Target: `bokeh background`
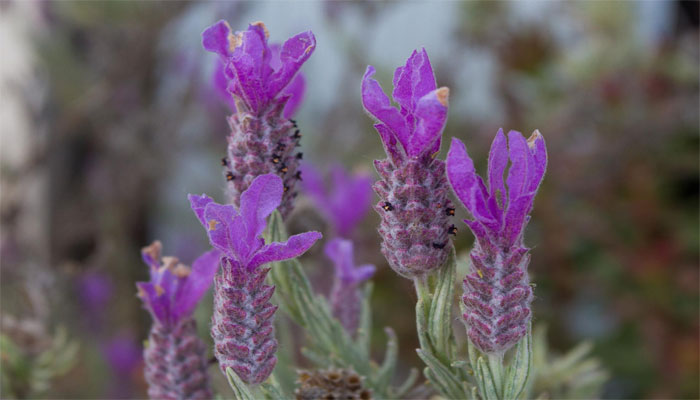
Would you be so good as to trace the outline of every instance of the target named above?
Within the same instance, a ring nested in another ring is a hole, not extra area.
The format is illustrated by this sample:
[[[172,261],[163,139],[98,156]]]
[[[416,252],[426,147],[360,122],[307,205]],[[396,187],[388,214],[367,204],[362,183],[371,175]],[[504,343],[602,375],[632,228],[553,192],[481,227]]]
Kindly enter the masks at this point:
[[[608,398],[698,398],[699,354],[699,91],[698,2],[339,2],[42,2],[0,1],[1,177],[1,328],[11,344],[3,342],[3,364],[12,356],[34,361],[39,354],[62,368],[19,368],[12,383],[3,381],[3,396],[62,398],[144,398],[141,347],[151,321],[135,295],[134,282],[148,278],[138,250],[155,239],[163,240],[165,251],[189,262],[207,247],[206,238],[189,208],[185,194],[206,192],[223,201],[223,180],[218,161],[225,151],[227,107],[210,83],[216,57],[200,48],[200,32],[222,17],[238,30],[259,19],[265,22],[275,43],[300,31],[313,29],[318,47],[303,69],[307,84],[306,98],[298,114],[304,154],[321,169],[339,161],[348,169],[372,171],[372,160],[383,157],[380,142],[360,104],[360,79],[368,63],[374,65],[386,90],[393,72],[416,47],[426,47],[440,85],[451,88],[449,120],[443,136],[463,139],[482,172],[490,142],[499,126],[528,133],[538,128],[546,138],[550,162],[525,240],[532,249],[531,278],[536,284],[535,322],[548,325],[550,347],[563,352],[582,340],[594,340],[594,353],[611,374],[601,396]],[[377,344],[382,342],[381,326],[390,325],[399,333],[401,363],[407,368],[422,365],[415,355],[414,294],[411,283],[393,274],[378,251],[377,216],[370,211],[355,238],[360,250],[357,260],[378,265],[373,298]],[[327,229],[311,203],[302,197],[290,222],[292,229]],[[316,246],[305,262],[319,292],[327,290],[332,268]],[[463,224],[455,241],[462,258],[473,240]],[[207,337],[208,298],[197,312],[203,337]]]

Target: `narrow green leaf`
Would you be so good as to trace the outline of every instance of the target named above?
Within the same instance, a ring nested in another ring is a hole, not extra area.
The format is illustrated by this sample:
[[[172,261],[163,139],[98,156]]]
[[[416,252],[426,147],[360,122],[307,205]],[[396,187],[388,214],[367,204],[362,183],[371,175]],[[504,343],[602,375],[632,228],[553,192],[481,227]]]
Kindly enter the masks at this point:
[[[356,334],[356,342],[364,358],[369,358],[369,354],[371,338],[371,331],[372,327],[371,322],[372,317],[370,301],[373,287],[373,282],[368,282],[363,290],[361,311],[359,325]]]
[[[532,359],[531,339],[532,339],[531,329],[528,326],[528,332],[518,343],[515,349],[515,353],[513,359],[507,369],[504,391],[504,398],[509,399],[518,399],[526,386],[531,375]]]
[[[231,368],[226,368],[226,374],[229,384],[233,391],[236,400],[256,400],[256,397],[252,393],[250,389],[237,375]]]
[[[429,368],[432,376],[438,382],[434,382],[431,378],[431,382],[439,384],[438,386],[442,387],[441,393],[449,398],[463,398],[466,396],[462,391],[462,387],[460,379],[453,374],[449,369],[442,364],[442,362],[433,355],[428,352],[421,349],[416,349],[419,356]]]
[[[404,397],[407,392],[412,388],[416,381],[418,377],[419,373],[417,369],[413,368],[410,371],[409,375],[406,379],[403,384],[397,388],[392,397],[400,399]]]
[[[263,393],[267,399],[272,400],[285,400],[289,398],[284,395],[281,387],[279,383],[273,374],[267,381],[261,384],[260,388]]]
[[[446,262],[438,271],[436,275],[436,283],[434,292],[431,297],[428,318],[428,328],[430,339],[437,353],[438,358],[448,361],[452,356],[451,351],[450,340],[452,333],[451,320],[455,277],[456,259],[454,246]]]
[[[393,377],[396,365],[398,353],[398,344],[396,334],[392,329],[387,327],[385,331],[388,337],[387,345],[383,362],[378,372],[377,384],[382,388],[386,388],[390,383],[391,378]]]
[[[477,376],[480,386],[480,391],[481,395],[484,399],[489,400],[493,399],[498,400],[499,398],[497,388],[495,381],[495,377],[483,357],[479,357],[476,362],[477,366]]]

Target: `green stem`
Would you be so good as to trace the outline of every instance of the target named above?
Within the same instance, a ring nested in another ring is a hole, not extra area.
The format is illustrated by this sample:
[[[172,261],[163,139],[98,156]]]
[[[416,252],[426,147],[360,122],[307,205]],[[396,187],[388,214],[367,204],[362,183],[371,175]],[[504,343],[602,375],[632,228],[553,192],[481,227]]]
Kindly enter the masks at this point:
[[[493,377],[493,382],[496,389],[498,393],[499,398],[503,398],[503,390],[504,370],[503,361],[504,359],[503,354],[488,354],[488,365]]]

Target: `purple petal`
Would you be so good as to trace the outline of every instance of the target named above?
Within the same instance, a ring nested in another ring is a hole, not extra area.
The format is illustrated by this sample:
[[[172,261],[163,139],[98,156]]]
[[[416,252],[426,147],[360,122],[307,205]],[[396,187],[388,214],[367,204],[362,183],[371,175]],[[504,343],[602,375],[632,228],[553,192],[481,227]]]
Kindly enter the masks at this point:
[[[445,87],[433,91],[420,98],[416,105],[415,114],[417,121],[416,129],[411,137],[407,152],[410,157],[415,157],[422,154],[429,149],[434,149],[434,144],[440,140],[447,116],[447,101],[449,93],[449,89]]]
[[[467,152],[466,147],[460,140],[453,137],[447,159],[447,174],[448,180],[456,195],[465,207],[478,219],[488,219],[488,214],[485,213],[486,203],[486,194],[480,178],[476,175],[473,163]]]
[[[375,124],[374,127],[379,134],[384,147],[386,153],[392,160],[395,163],[403,158],[403,150],[397,147],[397,141],[396,137],[385,124]]]
[[[206,206],[204,213],[204,225],[210,240],[211,245],[233,258],[239,259],[246,250],[240,244],[246,241],[241,239],[245,236],[238,236],[245,231],[245,226],[240,227],[242,220],[233,205],[222,205],[212,202]],[[238,224],[234,223],[234,219],[238,219]]]
[[[337,238],[327,243],[324,249],[326,256],[333,261],[335,268],[336,274],[340,279],[345,281],[352,280],[354,268],[353,241]]]
[[[197,195],[189,194],[188,197],[190,204],[191,208],[194,212],[202,225],[207,229],[208,226],[207,222],[204,217],[204,211],[207,205],[215,201],[206,195],[207,194]]]
[[[509,201],[514,201],[523,194],[523,190],[527,182],[528,170],[528,159],[529,149],[526,141],[520,132],[514,131],[508,132],[509,152],[509,156],[511,163],[506,183],[508,187]]]
[[[169,323],[168,319],[169,301],[167,296],[163,295],[161,291],[156,288],[156,284],[149,282],[137,282],[136,285],[138,289],[138,295],[144,303],[144,307],[149,311],[154,319],[155,320],[162,325],[166,325]]]
[[[546,147],[544,139],[538,130],[535,130],[527,141],[530,150],[529,155],[529,164],[533,166],[528,166],[528,171],[532,171],[532,173],[528,178],[528,192],[535,192],[538,188],[541,182],[545,172],[547,164],[547,156]]]
[[[228,23],[224,20],[220,20],[205,30],[202,34],[202,45],[207,50],[218,54],[224,57],[229,57],[232,53],[232,42],[233,34],[231,33],[231,29]]]
[[[298,34],[286,41],[282,47],[280,55],[281,67],[271,75],[267,88],[267,96],[272,99],[289,84],[305,61],[310,57],[316,46],[316,39],[311,31],[307,31]]]
[[[258,31],[255,26],[251,25],[248,30],[240,33],[241,37],[239,45],[234,50],[230,65],[234,69],[236,77],[237,87],[231,88],[237,94],[243,98],[251,109],[257,111],[268,98],[264,94],[264,79],[270,75],[271,69],[269,63],[270,53],[264,38]]]
[[[232,95],[228,90],[229,80],[225,73],[225,67],[226,63],[221,60],[217,60],[211,83],[214,90],[218,97],[226,103],[231,109],[234,114],[236,110],[235,106],[235,102]]]
[[[358,283],[362,282],[371,278],[374,274],[376,270],[375,266],[371,264],[365,264],[355,268],[353,275],[354,275],[354,281]]]
[[[255,254],[247,265],[249,270],[252,270],[259,266],[270,262],[296,258],[305,252],[318,240],[322,237],[321,233],[313,231],[291,236],[285,243],[272,243],[265,246]]]
[[[495,198],[502,209],[506,209],[505,200],[506,191],[504,183],[504,172],[508,162],[508,151],[506,138],[502,129],[499,129],[490,149],[488,163],[488,180],[491,197]]]
[[[213,249],[203,254],[194,261],[189,275],[183,279],[175,294],[174,305],[175,318],[178,319],[191,313],[203,295],[209,288],[212,285],[214,276],[217,272],[222,254],[219,250]]]
[[[393,82],[394,88],[392,96],[397,103],[404,109],[414,112],[420,99],[430,92],[436,89],[436,83],[433,71],[425,49],[421,49],[421,51],[414,51],[407,60],[405,66],[396,69]]]
[[[381,122],[385,124],[401,143],[404,149],[408,149],[409,131],[405,123],[404,118],[398,110],[392,106],[389,99],[386,95],[377,81],[371,78],[375,72],[374,67],[368,66],[362,82],[362,101],[366,110]]]
[[[245,239],[251,247],[257,237],[261,235],[266,225],[266,218],[280,205],[283,193],[283,183],[281,178],[273,174],[265,174],[255,178],[247,190],[241,195],[241,204],[240,213],[243,218],[247,229],[247,235]],[[243,238],[238,238],[238,240],[243,240]]]
[[[303,74],[299,72],[287,87],[282,91],[282,95],[289,97],[285,106],[283,113],[284,118],[288,119],[292,117],[303,102],[305,90],[305,79]]]
[[[371,205],[372,194],[371,183],[372,183],[370,175],[365,173],[349,174],[339,165],[335,165],[331,171],[331,176],[334,183],[334,189],[331,195],[331,202],[334,206],[333,214],[334,214],[335,227],[339,235],[344,236],[350,235],[356,226],[367,214]]]
[[[505,224],[503,234],[503,238],[505,241],[505,245],[509,247],[515,243],[521,234],[528,215],[532,208],[535,194],[531,193],[522,196],[510,202],[505,215]]]

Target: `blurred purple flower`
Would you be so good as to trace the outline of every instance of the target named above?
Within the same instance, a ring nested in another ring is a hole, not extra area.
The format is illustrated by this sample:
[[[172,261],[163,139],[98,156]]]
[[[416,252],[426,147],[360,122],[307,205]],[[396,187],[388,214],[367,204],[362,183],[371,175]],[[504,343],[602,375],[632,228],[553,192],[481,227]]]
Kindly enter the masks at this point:
[[[282,101],[288,101],[284,113],[286,118],[292,115],[300,103],[304,90],[303,77],[299,81],[294,79],[299,69],[315,49],[316,42],[313,34],[309,31],[301,33],[287,40],[282,46],[276,45],[268,46],[267,42],[269,35],[265,26],[260,22],[250,24],[247,31],[233,33],[226,21],[221,20],[203,32],[203,45],[206,50],[220,54],[225,65],[220,69],[224,76],[215,78],[216,85],[220,93],[226,91],[236,96],[255,112],[265,109],[270,102],[278,98]]]
[[[112,370],[120,379],[127,377],[132,374],[142,361],[142,348],[141,343],[137,342],[131,335],[125,334],[121,334],[113,338],[107,342],[101,345],[101,349]]]
[[[150,398],[167,399],[206,399],[212,396],[207,371],[208,365],[206,345],[197,337],[196,323],[191,315],[197,303],[212,284],[214,275],[218,269],[219,251],[213,250],[205,253],[194,261],[191,269],[183,264],[175,257],[161,257],[162,244],[158,241],[142,249],[142,258],[149,267],[151,278],[150,282],[138,282],[139,297],[143,300],[145,308],[150,312],[154,319],[149,336],[148,345],[144,350],[145,367],[144,374],[149,386],[148,392]]]
[[[167,329],[175,327],[181,320],[190,316],[200,299],[213,283],[213,278],[216,272],[220,255],[219,251],[215,250],[208,251],[195,260],[190,268],[183,264],[175,257],[162,257],[161,265],[161,243],[157,241],[142,250],[142,258],[149,267],[151,278],[149,282],[137,282],[139,297],[143,300],[145,308],[151,313],[155,322],[163,326]]]
[[[307,232],[292,236],[284,243],[265,243],[262,234],[266,226],[266,219],[281,203],[284,189],[282,179],[273,174],[257,176],[246,191],[242,193],[240,211],[232,205],[219,205],[207,196],[190,195],[189,199],[194,212],[207,231],[211,245],[222,253],[221,262],[221,272],[215,279],[214,312],[212,319],[212,334],[215,344],[215,353],[224,374],[227,368],[232,368],[245,383],[260,384],[271,374],[277,360],[275,354],[277,347],[272,320],[276,307],[269,302],[275,287],[263,284],[269,269],[257,268],[266,263],[298,257],[311,247],[322,235],[317,232]]]
[[[527,272],[530,257],[523,243],[523,232],[533,205],[534,198],[546,168],[547,157],[544,139],[537,130],[527,141],[520,132],[510,131],[507,138],[500,129],[492,144],[488,162],[488,189],[476,171],[463,142],[453,138],[447,160],[447,175],[455,194],[470,213],[473,219],[465,221],[477,239],[470,256],[472,263],[471,272],[463,279],[464,294],[462,300],[465,306],[464,318],[469,338],[483,353],[504,353],[526,334],[531,317],[530,304],[533,296]],[[510,166],[505,183],[503,178],[510,159]]]
[[[352,241],[336,238],[325,244],[325,255],[334,262],[335,270],[334,284],[331,291],[330,298],[333,314],[342,324],[348,333],[353,336],[358,327],[361,305],[361,297],[358,286],[363,282],[369,279],[375,273],[376,267],[370,264],[356,266],[354,260],[354,247]]]
[[[78,285],[81,302],[85,307],[91,310],[103,310],[113,295],[114,287],[108,276],[99,272],[93,271],[85,274],[80,278]]]
[[[374,207],[382,219],[378,230],[383,240],[381,248],[391,267],[402,276],[413,279],[429,273],[444,264],[451,246],[448,234],[456,232],[449,224],[449,218],[454,212],[448,194],[444,162],[434,157],[439,149],[442,132],[447,116],[447,100],[449,91],[446,87],[438,88],[426,50],[411,53],[405,64],[395,70],[393,98],[400,106],[400,110],[395,108],[376,80],[372,79],[375,69],[369,65],[362,81],[362,99],[365,109],[381,123],[375,125],[389,158],[375,161],[375,167],[381,178],[372,186],[381,199]]]
[[[349,237],[357,225],[366,215],[371,203],[371,178],[368,173],[360,172],[351,174],[339,164],[332,166],[328,181],[328,185],[324,184],[324,179],[315,167],[308,163],[302,163],[300,167],[303,176],[302,185],[303,190],[309,195],[322,214],[331,222],[337,234],[344,237]]]

